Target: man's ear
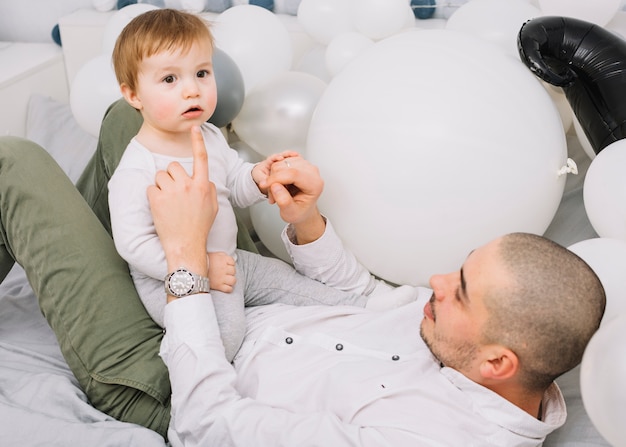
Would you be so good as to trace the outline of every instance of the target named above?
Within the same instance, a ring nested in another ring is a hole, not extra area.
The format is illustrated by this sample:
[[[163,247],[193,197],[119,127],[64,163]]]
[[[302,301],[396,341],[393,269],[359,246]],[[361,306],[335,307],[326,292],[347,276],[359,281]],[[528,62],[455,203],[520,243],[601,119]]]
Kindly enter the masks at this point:
[[[127,102],[133,107],[138,110],[141,110],[142,108],[141,100],[140,100],[135,91],[134,91],[126,84],[122,84],[120,87],[120,91]]]
[[[483,362],[480,365],[480,372],[483,377],[488,380],[506,380],[512,378],[519,370],[519,359],[515,353],[506,347],[499,345],[492,345],[485,348],[485,354]]]

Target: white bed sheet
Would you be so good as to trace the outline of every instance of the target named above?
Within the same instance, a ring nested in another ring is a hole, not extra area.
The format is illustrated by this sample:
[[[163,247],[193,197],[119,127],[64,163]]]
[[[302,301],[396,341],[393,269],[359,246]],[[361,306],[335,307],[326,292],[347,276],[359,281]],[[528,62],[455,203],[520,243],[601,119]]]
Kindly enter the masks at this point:
[[[39,309],[37,301],[27,281],[23,270],[16,265],[0,286],[0,396],[0,419],[2,426],[0,437],[0,445],[10,446],[96,446],[100,447],[117,446],[165,446],[163,438],[151,430],[131,424],[119,422],[99,411],[90,405],[62,356],[54,335]]]
[[[0,445],[25,446],[68,446],[83,445],[103,447],[110,446],[165,446],[163,438],[148,429],[114,420],[91,406],[76,381],[63,358],[53,333],[40,311],[35,297],[21,268],[17,265],[0,285],[0,390]],[[568,175],[562,202],[553,221],[545,235],[566,246],[597,236],[586,215],[583,204],[583,181],[590,161],[573,132],[568,138],[569,156],[578,163],[579,175]],[[558,380],[567,401],[569,416],[565,426],[550,436],[544,445],[548,447],[575,447],[608,446],[592,425],[583,407],[578,384],[578,370],[574,370]],[[68,144],[66,132],[55,132],[49,135],[39,132],[40,144],[49,149],[65,170],[76,169],[76,153],[56,149]],[[64,109],[57,104],[37,98],[32,107],[53,107],[57,117],[66,112],[64,123],[74,126],[68,134],[78,135],[82,144],[88,144],[87,152],[94,149],[95,142],[85,138],[76,128],[68,108]],[[41,126],[36,117],[53,116],[36,110],[30,114],[33,127]],[[64,138],[61,142],[49,139],[53,137]]]

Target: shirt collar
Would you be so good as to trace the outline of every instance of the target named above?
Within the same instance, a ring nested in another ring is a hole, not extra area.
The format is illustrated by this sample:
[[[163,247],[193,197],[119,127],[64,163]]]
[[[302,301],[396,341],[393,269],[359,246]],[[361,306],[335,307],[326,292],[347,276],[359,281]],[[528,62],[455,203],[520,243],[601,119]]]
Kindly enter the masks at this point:
[[[563,425],[566,419],[566,405],[561,391],[555,381],[550,385],[544,394],[542,402],[543,414],[542,420],[537,419],[491,390],[474,382],[459,372],[449,367],[443,367],[440,372],[455,386],[462,391],[472,402],[477,413],[508,430],[528,438],[544,439],[547,435]]]

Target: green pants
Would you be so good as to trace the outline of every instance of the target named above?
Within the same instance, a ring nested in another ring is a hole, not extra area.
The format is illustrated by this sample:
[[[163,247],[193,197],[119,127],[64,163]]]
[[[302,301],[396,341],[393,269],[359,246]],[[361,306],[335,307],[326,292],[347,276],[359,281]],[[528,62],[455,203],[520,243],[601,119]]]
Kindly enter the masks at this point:
[[[77,189],[47,153],[34,143],[16,137],[0,137],[0,279],[4,279],[15,261],[24,268],[45,317],[56,334],[62,353],[93,406],[119,420],[136,423],[154,430],[165,436],[170,416],[170,388],[167,370],[157,353],[163,332],[148,316],[136,292],[126,264],[117,254],[111,237]]]

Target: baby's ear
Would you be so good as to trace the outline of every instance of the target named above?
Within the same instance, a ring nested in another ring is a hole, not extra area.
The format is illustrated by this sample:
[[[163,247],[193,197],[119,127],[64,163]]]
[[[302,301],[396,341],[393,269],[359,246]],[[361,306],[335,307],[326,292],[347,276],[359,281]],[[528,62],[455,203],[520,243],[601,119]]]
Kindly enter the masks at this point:
[[[506,380],[511,378],[519,371],[519,359],[515,353],[509,349],[501,345],[490,345],[484,348],[483,362],[480,365],[480,373],[485,379],[494,380]]]
[[[142,106],[141,101],[134,91],[126,84],[121,84],[120,89],[121,93],[125,100],[133,107],[138,110],[142,110]]]

